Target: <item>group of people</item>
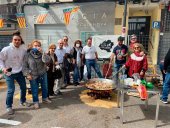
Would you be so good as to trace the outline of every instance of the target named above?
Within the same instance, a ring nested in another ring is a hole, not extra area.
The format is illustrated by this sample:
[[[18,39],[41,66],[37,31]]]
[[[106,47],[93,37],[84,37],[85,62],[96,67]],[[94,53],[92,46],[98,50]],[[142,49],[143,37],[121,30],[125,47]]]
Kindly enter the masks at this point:
[[[113,53],[111,55],[110,60],[110,64],[113,65],[113,61],[115,58],[114,65],[114,70],[115,72],[119,72],[120,68],[125,68],[128,77],[133,77],[134,72],[135,73],[139,73],[141,79],[143,79],[146,71],[147,71],[148,67],[148,64],[145,49],[144,51],[143,45],[137,42],[137,36],[133,34],[130,38],[130,44],[128,48],[124,43],[123,45],[124,38],[120,36],[118,39],[118,43],[116,47],[113,49]],[[118,75],[117,73],[115,80],[118,80]]]
[[[12,39],[12,43],[8,46],[3,48],[0,54],[0,67],[4,72],[7,85],[8,89],[7,90],[6,106],[8,114],[13,114],[14,110],[12,109],[14,90],[15,92],[15,86],[14,81],[17,81],[20,86],[21,92],[21,96],[20,101],[21,105],[26,106],[31,106],[26,100],[26,82],[25,77],[30,83],[33,100],[33,104],[35,109],[39,109],[39,100],[38,95],[39,89],[39,85],[41,85],[42,95],[42,103],[51,103],[50,96],[62,95],[61,89],[71,84],[70,79],[70,72],[73,71],[73,85],[79,85],[79,82],[83,79],[84,65],[86,65],[87,69],[87,78],[91,80],[91,70],[92,66],[99,78],[104,78],[97,63],[98,57],[96,48],[92,44],[92,39],[91,37],[87,39],[87,44],[83,48],[81,40],[76,40],[73,47],[70,47],[68,43],[68,37],[64,35],[63,39],[58,40],[57,44],[50,44],[48,48],[48,52],[44,52],[42,49],[42,45],[39,40],[35,40],[30,43],[28,48],[25,46],[20,33],[14,33]],[[112,54],[110,58],[110,64],[113,65],[113,61],[115,57],[114,65],[115,71],[116,73],[123,65],[128,71],[128,76],[131,77],[133,73],[139,73],[142,79],[148,67],[146,54],[141,44],[137,43],[137,36],[133,34],[130,38],[130,48],[123,44],[124,38],[120,36],[118,39],[118,44],[114,49]],[[61,77],[57,78],[57,83],[55,87],[56,76],[56,73],[58,69],[61,73]]]
[[[34,40],[26,47],[19,32],[13,34],[12,41],[7,47],[4,47],[0,53],[0,67],[3,71],[7,86],[6,109],[9,114],[14,114],[14,111],[12,107],[13,102],[13,98],[15,90],[15,80],[19,84],[20,88],[20,105],[28,107],[32,105],[26,101],[26,89],[27,91],[26,82],[26,78],[30,83],[31,91],[32,95],[34,108],[37,109],[40,107],[39,104],[38,91],[39,93],[39,85],[41,85],[42,95],[42,103],[51,103],[50,96],[62,95],[62,93],[60,90],[70,84],[70,71],[74,71],[73,82],[77,86],[83,78],[83,72],[85,62],[87,64],[88,78],[91,79],[91,70],[88,68],[94,67],[100,78],[102,76],[98,66],[97,68],[96,58],[97,60],[97,53],[95,47],[92,46],[92,40],[90,37],[87,41],[87,48],[86,45],[83,49],[81,40],[76,40],[72,49],[68,44],[68,37],[64,35],[63,39],[58,40],[57,44],[50,44],[47,52],[43,51],[41,42],[38,40]],[[56,87],[54,87],[56,79],[56,71],[59,70],[61,74],[61,76],[57,78],[58,84],[57,82]]]

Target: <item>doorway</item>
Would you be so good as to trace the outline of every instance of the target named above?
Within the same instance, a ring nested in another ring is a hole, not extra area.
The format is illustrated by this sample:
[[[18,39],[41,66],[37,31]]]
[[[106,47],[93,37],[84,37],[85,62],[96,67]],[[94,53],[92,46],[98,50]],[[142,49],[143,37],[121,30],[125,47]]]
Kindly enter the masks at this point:
[[[152,17],[148,16],[141,16],[143,17],[139,16],[141,17],[129,17],[128,24],[128,35],[132,35],[133,34],[137,35],[138,39],[138,42],[142,44],[143,44],[143,45],[145,49],[146,50],[148,51],[149,33],[150,29],[150,18]]]

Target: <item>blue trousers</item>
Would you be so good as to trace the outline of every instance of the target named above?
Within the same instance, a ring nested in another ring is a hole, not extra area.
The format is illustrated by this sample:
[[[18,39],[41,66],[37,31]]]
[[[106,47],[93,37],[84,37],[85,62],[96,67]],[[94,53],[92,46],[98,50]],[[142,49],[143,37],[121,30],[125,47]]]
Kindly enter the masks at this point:
[[[101,73],[98,65],[95,59],[89,60],[90,59],[86,59],[87,75],[87,78],[90,79],[91,79],[91,67],[93,67],[99,78],[103,78],[102,74]]]
[[[48,96],[48,84],[47,77],[47,73],[44,74],[33,80],[30,80],[31,89],[32,93],[33,101],[34,103],[38,103],[39,101],[38,96],[39,84],[40,82],[42,93],[42,99],[46,99]]]
[[[167,73],[165,77],[165,82],[164,80],[163,88],[162,97],[161,98],[165,101],[167,101],[169,92],[170,90],[170,73]]]
[[[6,103],[6,107],[8,108],[12,108],[13,100],[14,93],[15,91],[15,86],[14,81],[15,79],[18,83],[20,87],[20,102],[23,103],[26,101],[26,83],[25,78],[22,73],[23,72],[18,72],[20,73],[13,74],[9,76],[5,75],[5,77],[7,85],[7,92]]]

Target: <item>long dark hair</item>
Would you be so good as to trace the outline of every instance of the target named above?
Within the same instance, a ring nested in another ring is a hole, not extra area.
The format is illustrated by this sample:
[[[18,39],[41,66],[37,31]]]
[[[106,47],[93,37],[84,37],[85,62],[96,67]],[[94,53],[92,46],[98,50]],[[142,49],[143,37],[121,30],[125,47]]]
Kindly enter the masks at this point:
[[[14,36],[16,36],[20,37],[21,41],[21,44],[25,44],[25,43],[22,38],[19,31],[15,32],[14,32],[12,36],[12,40]]]

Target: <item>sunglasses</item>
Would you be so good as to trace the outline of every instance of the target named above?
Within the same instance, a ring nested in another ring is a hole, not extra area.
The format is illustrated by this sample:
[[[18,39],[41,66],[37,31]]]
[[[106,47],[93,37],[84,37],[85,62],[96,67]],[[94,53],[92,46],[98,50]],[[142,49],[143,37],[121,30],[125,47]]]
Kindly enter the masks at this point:
[[[55,50],[57,48],[49,48]]]
[[[140,49],[140,47],[134,47],[134,49]]]

